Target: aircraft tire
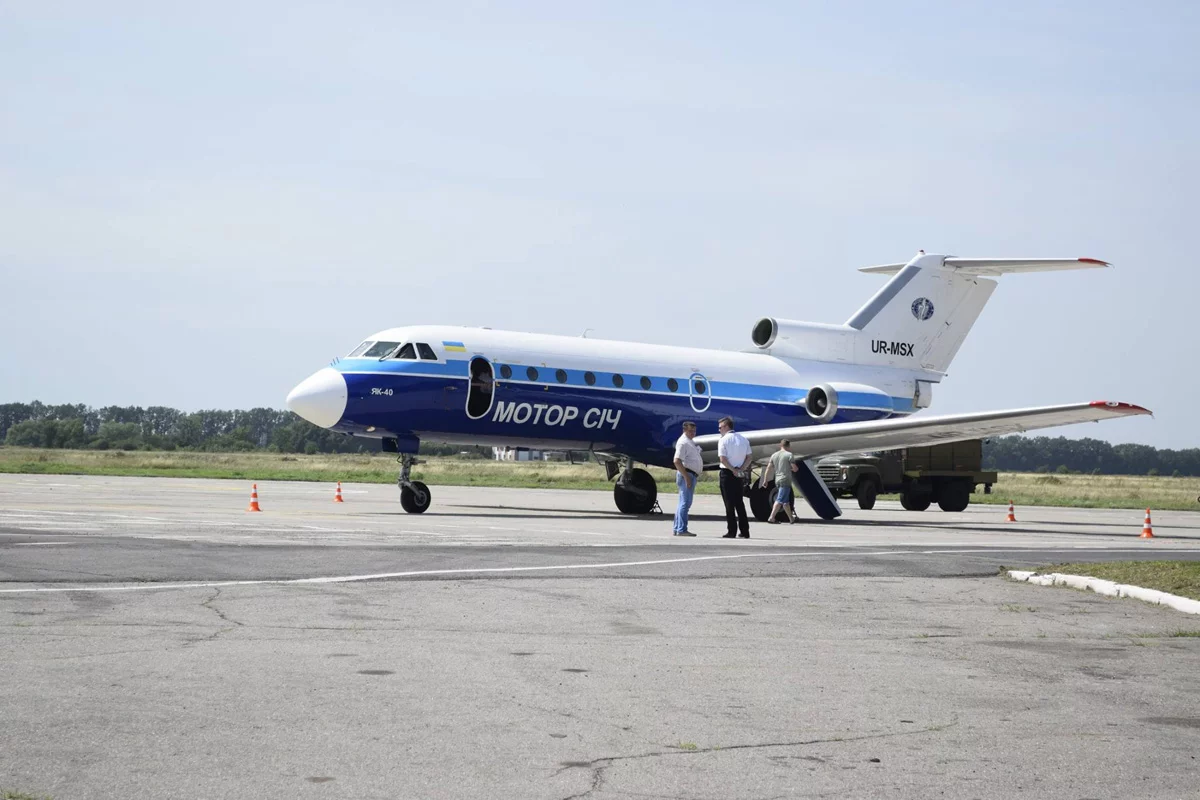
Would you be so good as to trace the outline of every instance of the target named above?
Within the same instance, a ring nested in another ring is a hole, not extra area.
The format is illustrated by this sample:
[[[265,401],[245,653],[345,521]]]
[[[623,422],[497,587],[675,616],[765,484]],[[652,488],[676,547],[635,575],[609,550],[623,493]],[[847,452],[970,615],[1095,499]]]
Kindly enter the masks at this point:
[[[767,522],[774,501],[775,491],[774,487],[761,487],[756,483],[749,489],[749,500],[751,515],[759,522]]]
[[[428,509],[431,503],[431,494],[426,484],[420,481],[412,481],[410,485],[401,487],[401,506],[407,513],[418,514],[422,513]]]
[[[635,515],[649,513],[657,501],[657,485],[652,475],[644,469],[633,469],[630,475],[629,482],[631,486],[622,485],[619,479],[614,486],[614,500],[618,510],[625,514]]]

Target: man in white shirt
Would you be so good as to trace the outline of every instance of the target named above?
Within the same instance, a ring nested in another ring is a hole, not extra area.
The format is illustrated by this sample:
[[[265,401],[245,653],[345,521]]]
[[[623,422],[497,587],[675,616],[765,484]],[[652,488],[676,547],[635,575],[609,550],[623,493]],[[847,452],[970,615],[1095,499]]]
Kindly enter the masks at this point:
[[[718,421],[719,430],[722,435],[718,443],[718,455],[721,463],[720,476],[720,488],[726,511],[727,533],[721,538],[749,538],[749,525],[744,500],[744,478],[748,475],[752,457],[751,447],[746,439],[735,431],[732,418],[727,416]]]
[[[688,513],[693,501],[696,483],[703,468],[703,460],[699,446],[692,441],[696,433],[696,423],[689,421],[682,423],[682,434],[677,441],[674,457],[674,465],[677,471],[676,481],[679,493],[679,501],[674,520],[674,536],[696,536],[688,530]]]

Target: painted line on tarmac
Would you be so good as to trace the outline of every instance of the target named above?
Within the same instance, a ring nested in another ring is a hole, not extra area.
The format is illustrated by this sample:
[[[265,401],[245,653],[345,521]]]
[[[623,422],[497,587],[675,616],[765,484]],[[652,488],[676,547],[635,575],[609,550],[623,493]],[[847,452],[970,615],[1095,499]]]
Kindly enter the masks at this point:
[[[1,594],[65,593],[74,592],[122,592],[177,589],[214,588],[233,586],[334,584],[385,580],[399,578],[457,575],[479,575],[602,569],[754,558],[815,557],[829,553],[770,552],[619,562],[514,567],[462,568],[293,579],[222,581],[150,585],[101,586],[0,589]],[[913,550],[889,550],[860,553],[865,556],[956,554],[981,553],[990,548],[975,548],[961,549]],[[1048,548],[1015,548],[1006,552],[1037,552]]]

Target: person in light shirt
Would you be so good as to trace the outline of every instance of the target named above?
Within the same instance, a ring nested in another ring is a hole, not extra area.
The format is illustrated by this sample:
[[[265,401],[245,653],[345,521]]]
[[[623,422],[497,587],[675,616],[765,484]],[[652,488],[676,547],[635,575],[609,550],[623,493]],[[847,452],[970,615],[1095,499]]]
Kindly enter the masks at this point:
[[[688,513],[692,504],[696,485],[703,467],[703,461],[700,449],[693,441],[696,431],[696,423],[686,420],[682,425],[682,433],[677,441],[674,457],[674,465],[677,471],[676,481],[679,492],[679,499],[674,521],[674,536],[696,536],[688,530]]]
[[[727,532],[722,538],[749,538],[749,523],[744,501],[744,479],[748,473],[752,458],[751,447],[746,439],[735,431],[732,418],[727,416],[720,419],[718,425],[721,436],[718,443],[718,454],[720,461],[720,488],[726,511]]]

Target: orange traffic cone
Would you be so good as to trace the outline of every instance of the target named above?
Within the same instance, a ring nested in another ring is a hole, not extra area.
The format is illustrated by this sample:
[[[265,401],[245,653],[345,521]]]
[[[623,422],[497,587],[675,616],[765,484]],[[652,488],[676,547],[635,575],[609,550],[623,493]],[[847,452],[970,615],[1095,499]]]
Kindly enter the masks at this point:
[[[1013,504],[1011,500],[1010,501],[1006,522],[1016,522]]]
[[[344,502],[342,494],[341,483],[342,482],[338,481],[334,501],[336,503],[342,503]]]
[[[247,510],[249,512],[261,512],[262,510],[259,504],[257,492],[257,484],[253,484],[250,504]]]
[[[1151,514],[1150,509],[1146,509],[1146,513],[1143,528],[1139,538],[1155,538],[1152,528],[1151,519]]]

